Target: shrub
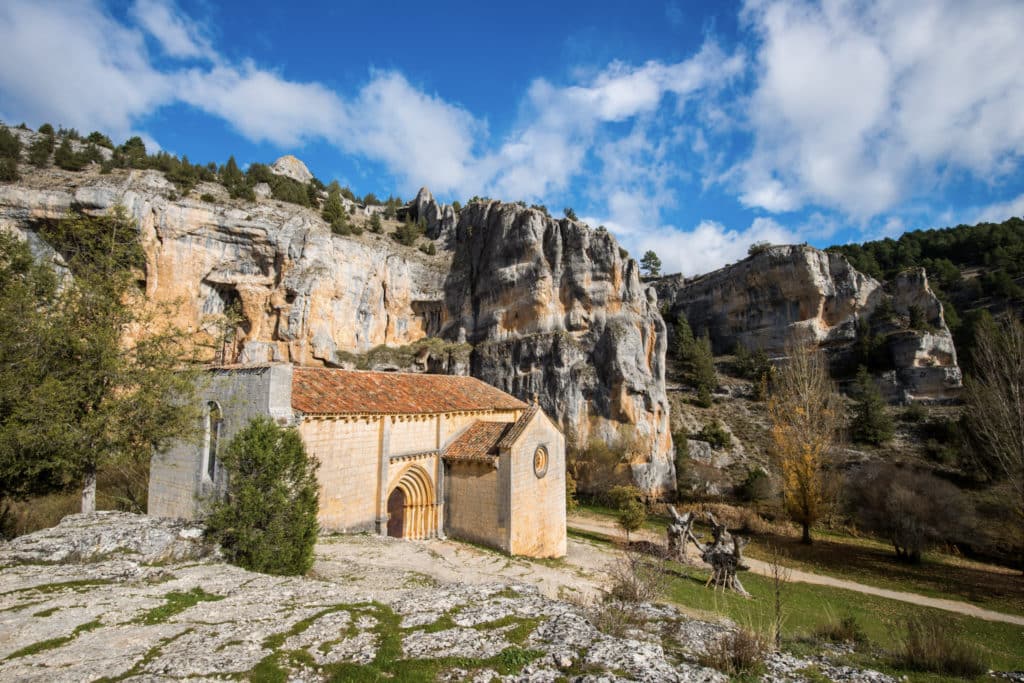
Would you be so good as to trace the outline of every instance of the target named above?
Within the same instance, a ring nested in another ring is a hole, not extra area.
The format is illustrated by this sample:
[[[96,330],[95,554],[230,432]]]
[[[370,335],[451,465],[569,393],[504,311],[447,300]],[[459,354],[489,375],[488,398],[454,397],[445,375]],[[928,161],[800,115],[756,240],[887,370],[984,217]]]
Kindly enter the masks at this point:
[[[772,246],[770,242],[766,241],[756,241],[748,246],[748,256],[753,256],[763,252],[767,250]]]
[[[200,197],[201,201],[209,203],[216,203],[216,198],[212,194],[208,193],[203,193]]]
[[[715,420],[705,425],[699,433],[695,435],[696,439],[708,442],[712,448],[717,449],[726,448],[731,445],[732,438],[730,434],[718,420]]]
[[[271,574],[303,574],[311,567],[317,533],[318,491],[315,460],[308,457],[297,430],[280,427],[268,417],[257,417],[230,441],[221,460],[228,474],[225,500],[215,503],[207,521],[207,533],[222,546],[229,561],[250,570]]]
[[[867,637],[862,627],[853,615],[847,615],[838,621],[832,620],[817,627],[814,632],[814,637],[820,641],[827,641],[837,643],[842,643],[846,642],[859,644],[867,642]]]
[[[419,247],[420,251],[428,255],[436,255],[436,246],[432,241],[426,244]]]
[[[940,619],[916,617],[908,620],[906,627],[906,635],[898,641],[894,664],[898,667],[918,671],[935,673],[966,678],[973,678],[986,672],[988,668],[976,649],[959,637],[951,628],[947,620]]]
[[[5,158],[17,160],[20,158],[21,146],[19,138],[15,135],[6,127],[0,127],[0,158]]]
[[[909,469],[902,469],[890,464],[866,465],[862,471],[848,478],[845,498],[851,514],[861,528],[885,537],[891,542],[898,557],[909,562],[920,562],[922,552],[931,545],[939,543],[954,543],[963,535],[969,525],[969,511],[962,493],[956,486],[931,474]]]
[[[17,163],[14,159],[4,158],[0,160],[0,182],[9,182],[19,180],[20,176],[17,169]]]
[[[392,235],[393,239],[406,246],[413,246],[422,233],[424,231],[419,224],[409,221],[405,221]]]
[[[773,488],[771,480],[766,471],[760,467],[755,467],[748,470],[748,473],[745,479],[739,486],[737,492],[739,499],[750,502],[761,502],[771,497],[773,493]]]
[[[53,127],[50,123],[44,123],[39,127],[38,132],[44,135],[53,137],[55,135],[55,131]]]
[[[651,602],[662,596],[667,586],[667,576],[664,558],[648,556],[634,551],[625,551],[607,568],[610,581],[609,596],[624,603],[636,603]]]
[[[762,635],[751,630],[743,628],[737,628],[716,641],[708,647],[704,656],[700,658],[700,663],[705,666],[716,669],[732,677],[747,676],[760,672],[770,646]]]
[[[928,413],[923,404],[914,402],[910,404],[902,414],[902,418],[905,422],[912,423],[920,423],[926,420]]]

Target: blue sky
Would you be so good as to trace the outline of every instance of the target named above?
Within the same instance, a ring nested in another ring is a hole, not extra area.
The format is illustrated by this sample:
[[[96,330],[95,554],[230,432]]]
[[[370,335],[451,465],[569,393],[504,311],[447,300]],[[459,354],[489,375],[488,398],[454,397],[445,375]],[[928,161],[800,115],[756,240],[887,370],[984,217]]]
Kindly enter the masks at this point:
[[[739,259],[752,241],[807,242],[819,246],[1024,214],[1024,64],[1018,43],[1024,32],[1024,4],[1014,0],[905,0],[809,3],[800,1],[576,3],[388,2],[273,3],[170,0],[77,1],[5,0],[0,6],[0,119],[37,126],[46,121],[87,132],[98,128],[120,142],[132,134],[195,161],[269,162],[283,153],[297,154],[324,182],[336,178],[360,193],[409,197],[425,184],[444,202],[476,195],[544,203],[557,215],[567,205],[593,225],[606,224],[635,255],[654,248],[669,270],[693,275]]]

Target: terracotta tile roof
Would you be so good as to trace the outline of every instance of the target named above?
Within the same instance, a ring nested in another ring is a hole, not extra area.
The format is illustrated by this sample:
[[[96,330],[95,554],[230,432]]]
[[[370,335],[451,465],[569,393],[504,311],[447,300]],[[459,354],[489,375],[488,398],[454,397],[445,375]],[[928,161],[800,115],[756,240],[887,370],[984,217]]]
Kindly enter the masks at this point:
[[[293,409],[309,414],[428,414],[480,410],[510,410],[526,408],[526,403],[473,377],[406,373],[350,371],[337,369],[296,367],[293,372],[291,401]]]
[[[518,419],[506,433],[498,445],[499,448],[510,448],[524,431],[533,418],[539,412],[539,406],[536,404],[532,404],[522,413]]]
[[[469,426],[464,432],[446,447],[443,453],[443,457],[448,460],[490,460],[498,455],[498,443],[506,432],[512,427],[513,423],[492,422],[478,421]]]

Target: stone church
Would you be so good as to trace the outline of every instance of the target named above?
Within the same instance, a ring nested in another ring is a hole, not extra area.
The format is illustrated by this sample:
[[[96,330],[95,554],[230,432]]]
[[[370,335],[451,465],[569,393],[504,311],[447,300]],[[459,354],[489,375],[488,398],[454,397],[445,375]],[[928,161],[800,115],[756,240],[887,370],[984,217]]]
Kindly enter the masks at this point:
[[[198,443],[182,441],[152,459],[149,489],[149,513],[160,517],[200,518],[208,502],[224,490],[227,476],[217,461],[218,451],[254,417],[265,414],[281,424],[296,427],[309,453],[319,460],[319,524],[324,531],[367,531],[411,540],[448,536],[494,547],[511,554],[535,557],[562,557],[566,552],[564,436],[536,403],[528,404],[472,377],[297,367],[286,364],[213,368],[200,393],[205,404],[203,437]]]

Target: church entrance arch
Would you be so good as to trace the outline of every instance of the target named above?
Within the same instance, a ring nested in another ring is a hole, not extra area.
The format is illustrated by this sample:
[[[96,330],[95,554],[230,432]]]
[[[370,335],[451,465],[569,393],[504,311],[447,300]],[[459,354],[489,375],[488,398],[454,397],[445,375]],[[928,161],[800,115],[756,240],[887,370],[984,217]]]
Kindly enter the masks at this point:
[[[438,521],[438,509],[433,482],[425,470],[420,465],[411,465],[402,474],[389,495],[387,503],[388,517],[387,532],[389,536],[415,540],[436,537]]]

